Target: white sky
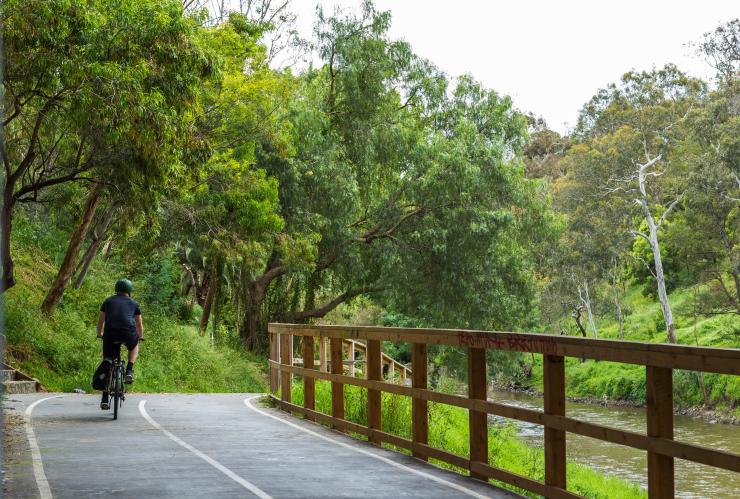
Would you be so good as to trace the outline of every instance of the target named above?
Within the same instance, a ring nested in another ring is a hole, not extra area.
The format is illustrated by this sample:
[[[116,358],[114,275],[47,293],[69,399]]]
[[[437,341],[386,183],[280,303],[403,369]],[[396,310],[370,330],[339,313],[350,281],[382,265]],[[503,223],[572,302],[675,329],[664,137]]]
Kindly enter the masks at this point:
[[[697,41],[706,31],[712,31],[721,23],[740,16],[740,2],[729,0],[618,0],[566,1],[526,0],[512,1],[454,0],[376,0],[376,9],[392,11],[391,36],[409,41],[416,53],[430,60],[451,76],[470,73],[485,85],[511,97],[518,108],[544,117],[552,129],[564,132],[575,125],[579,109],[600,88],[619,79],[622,74],[631,69],[642,70],[672,62],[690,74],[708,79],[715,73],[686,46],[686,42]],[[358,10],[361,0],[293,0],[293,9],[298,15],[298,28],[305,37],[310,36],[315,18],[315,5],[320,3],[328,13],[336,6]]]

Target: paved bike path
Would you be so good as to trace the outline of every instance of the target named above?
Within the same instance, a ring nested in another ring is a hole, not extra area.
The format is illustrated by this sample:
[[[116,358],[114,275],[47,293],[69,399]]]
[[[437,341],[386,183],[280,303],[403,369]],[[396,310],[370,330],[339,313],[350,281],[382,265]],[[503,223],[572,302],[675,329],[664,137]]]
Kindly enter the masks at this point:
[[[261,405],[255,396],[236,394],[183,395],[129,394],[116,422],[112,420],[110,411],[100,411],[98,396],[65,394],[61,397],[45,400],[33,407],[30,421],[51,495],[60,498],[79,498],[112,495],[119,497],[255,497],[294,498],[317,497],[397,497],[420,498],[485,497],[501,498],[518,496],[391,451],[387,451]],[[6,497],[40,497],[37,474],[33,473],[34,459],[27,444],[25,452],[17,442],[6,462]],[[11,395],[4,404],[11,413],[23,413],[30,404],[53,394]]]

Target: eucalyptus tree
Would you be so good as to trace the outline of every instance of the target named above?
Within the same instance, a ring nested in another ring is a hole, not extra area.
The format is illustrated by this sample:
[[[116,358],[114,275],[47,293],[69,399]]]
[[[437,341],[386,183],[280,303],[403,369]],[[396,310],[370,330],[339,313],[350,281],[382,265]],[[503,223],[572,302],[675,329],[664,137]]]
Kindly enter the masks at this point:
[[[686,133],[686,119],[691,110],[703,100],[706,89],[701,81],[689,78],[673,66],[669,65],[661,69],[641,73],[631,72],[624,75],[619,86],[613,84],[602,90],[583,107],[576,132],[580,143],[570,150],[573,167],[569,176],[573,178],[584,175],[597,180],[589,184],[594,196],[603,195],[630,220],[626,237],[644,239],[650,247],[652,262],[644,262],[655,281],[670,343],[676,342],[674,319],[667,292],[660,238],[669,219],[681,205],[688,187],[675,151]]]
[[[322,64],[301,74],[298,96],[285,109],[291,148],[282,150],[266,140],[257,150],[257,166],[279,181],[280,215],[286,227],[276,236],[266,266],[247,281],[243,333],[251,347],[261,344],[266,320],[305,321],[322,317],[338,305],[360,295],[369,295],[388,308],[436,325],[504,326],[513,324],[527,314],[531,289],[528,273],[530,229],[547,230],[544,204],[539,202],[536,184],[525,181],[520,156],[526,132],[526,118],[512,108],[511,102],[464,76],[450,89],[448,77],[412,53],[407,44],[388,39],[389,13],[377,12],[367,1],[358,16],[338,14],[330,16],[320,15],[315,38]]]
[[[205,331],[214,310],[219,310],[230,302],[237,316],[241,316],[243,276],[247,275],[257,266],[262,266],[272,246],[264,241],[272,242],[282,222],[277,214],[277,183],[255,164],[255,147],[261,141],[269,142],[281,150],[289,147],[278,111],[293,94],[293,77],[288,73],[273,71],[266,63],[267,49],[260,41],[265,25],[251,21],[239,13],[231,13],[225,22],[209,28],[202,33],[202,42],[219,55],[221,78],[208,80],[200,87],[199,100],[204,112],[197,116],[196,127],[202,142],[202,165],[181,182],[167,186],[168,197],[161,205],[159,216],[162,221],[162,230],[157,240],[159,248],[179,248],[175,252],[183,267],[188,290],[192,290],[203,307],[200,330]]]
[[[5,169],[2,242],[3,290],[15,283],[10,246],[13,215],[17,203],[35,201],[50,188],[70,182],[84,182],[90,185],[81,220],[72,235],[65,261],[42,307],[47,313],[54,309],[73,273],[81,245],[85,238],[100,198],[106,190],[127,189],[134,183],[137,189],[155,190],[180,162],[178,140],[187,134],[189,123],[187,111],[199,82],[213,70],[209,55],[197,43],[198,20],[183,15],[182,5],[174,0],[166,1],[19,1],[11,0],[2,4],[6,65],[3,111],[6,139],[1,150]]]
[[[701,293],[701,313],[740,313],[740,80],[727,78],[715,90],[704,105],[693,110],[688,119],[689,133],[681,145],[680,154],[688,179],[688,186],[685,208],[670,229],[678,257],[689,264],[692,270],[699,272],[703,282],[709,283],[708,289]]]

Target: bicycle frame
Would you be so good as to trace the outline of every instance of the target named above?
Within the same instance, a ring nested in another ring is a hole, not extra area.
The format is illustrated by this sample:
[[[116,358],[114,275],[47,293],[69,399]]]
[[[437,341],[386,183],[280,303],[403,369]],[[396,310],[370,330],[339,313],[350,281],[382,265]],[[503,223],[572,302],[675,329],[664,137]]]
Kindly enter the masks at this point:
[[[116,344],[116,353],[112,363],[108,379],[108,390],[109,398],[112,398],[114,415],[113,413],[113,419],[116,420],[118,415],[118,410],[125,399],[124,368],[124,364],[121,360],[120,355],[121,343]]]

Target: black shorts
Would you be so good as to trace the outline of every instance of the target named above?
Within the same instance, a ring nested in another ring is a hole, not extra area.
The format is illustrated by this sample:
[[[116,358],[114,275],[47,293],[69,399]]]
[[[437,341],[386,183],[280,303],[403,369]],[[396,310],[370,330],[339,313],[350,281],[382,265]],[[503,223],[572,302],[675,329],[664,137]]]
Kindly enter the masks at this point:
[[[120,353],[120,346],[113,343],[118,342],[126,345],[126,346],[129,351],[137,346],[139,339],[137,332],[135,330],[121,329],[104,330],[103,341],[103,354],[104,358],[111,359],[115,357],[117,353],[117,349]]]

